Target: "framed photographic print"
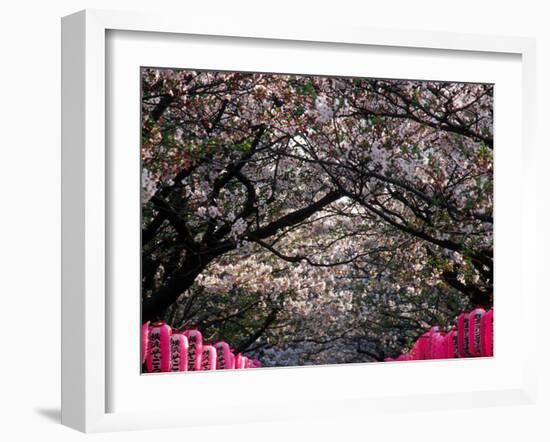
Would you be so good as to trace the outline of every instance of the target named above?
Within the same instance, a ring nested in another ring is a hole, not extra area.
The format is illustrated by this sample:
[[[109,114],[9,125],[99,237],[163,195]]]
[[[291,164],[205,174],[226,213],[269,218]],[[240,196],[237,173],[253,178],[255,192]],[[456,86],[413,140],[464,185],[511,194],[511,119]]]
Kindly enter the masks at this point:
[[[373,410],[412,410],[416,408],[466,407],[470,404],[527,403],[533,399],[534,377],[529,361],[535,324],[526,316],[535,293],[528,251],[535,247],[531,196],[533,151],[531,135],[534,89],[534,44],[530,39],[344,28],[335,26],[331,32],[280,25],[273,29],[198,20],[182,25],[169,17],[88,10],[63,18],[63,423],[83,431],[146,428],[369,413]],[[521,337],[514,327],[524,323]]]

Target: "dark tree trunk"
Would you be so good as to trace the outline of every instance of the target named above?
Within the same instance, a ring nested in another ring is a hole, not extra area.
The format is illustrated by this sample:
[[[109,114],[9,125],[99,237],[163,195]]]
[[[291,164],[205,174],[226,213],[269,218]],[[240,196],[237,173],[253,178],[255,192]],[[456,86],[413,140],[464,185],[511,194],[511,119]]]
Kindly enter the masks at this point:
[[[168,281],[157,291],[150,297],[142,299],[142,322],[157,320],[161,319],[166,310],[177,301],[178,297],[193,285],[196,278],[206,267],[211,262],[217,257],[234,248],[234,245],[230,243],[222,243],[208,251],[192,255],[187,258],[179,269],[175,271]]]

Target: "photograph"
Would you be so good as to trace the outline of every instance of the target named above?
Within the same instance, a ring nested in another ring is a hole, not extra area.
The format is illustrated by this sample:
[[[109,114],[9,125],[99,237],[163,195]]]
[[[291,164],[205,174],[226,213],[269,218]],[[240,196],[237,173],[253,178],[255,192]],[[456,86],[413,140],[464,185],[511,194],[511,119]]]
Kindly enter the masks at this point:
[[[221,370],[484,357],[493,357],[493,106],[494,84],[414,79],[393,79],[281,73],[215,71],[153,67],[140,67],[141,96],[141,373]]]

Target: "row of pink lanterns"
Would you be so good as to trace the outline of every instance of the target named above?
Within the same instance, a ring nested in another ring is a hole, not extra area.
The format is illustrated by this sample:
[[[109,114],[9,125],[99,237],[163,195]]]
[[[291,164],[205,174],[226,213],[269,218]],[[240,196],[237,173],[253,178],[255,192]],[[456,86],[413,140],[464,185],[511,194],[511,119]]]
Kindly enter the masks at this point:
[[[233,369],[258,368],[261,366],[260,361],[245,356],[240,353],[236,355],[232,352],[229,345],[223,341],[219,341],[212,345],[204,345],[201,331],[194,329],[184,331],[174,330],[162,320],[154,323],[148,322],[142,325],[141,346],[142,362],[147,373],[191,371],[199,371]]]
[[[410,351],[395,358],[386,358],[385,361],[419,360],[461,358],[482,357],[488,357],[493,356],[493,309],[486,311],[481,308],[477,308],[468,313],[463,313],[457,317],[457,326],[445,334],[436,325],[420,336]]]

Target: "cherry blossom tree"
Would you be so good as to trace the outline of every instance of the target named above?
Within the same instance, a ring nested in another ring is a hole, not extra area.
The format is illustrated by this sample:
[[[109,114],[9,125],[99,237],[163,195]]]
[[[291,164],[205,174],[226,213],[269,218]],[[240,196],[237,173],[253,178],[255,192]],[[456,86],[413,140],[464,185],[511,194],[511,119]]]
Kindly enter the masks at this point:
[[[155,69],[142,69],[142,320],[164,318],[177,327],[199,326],[210,339],[226,339],[236,343],[239,351],[257,352],[267,366],[380,360],[410,344],[418,331],[433,323],[450,324],[457,312],[472,305],[492,306],[492,85]]]

